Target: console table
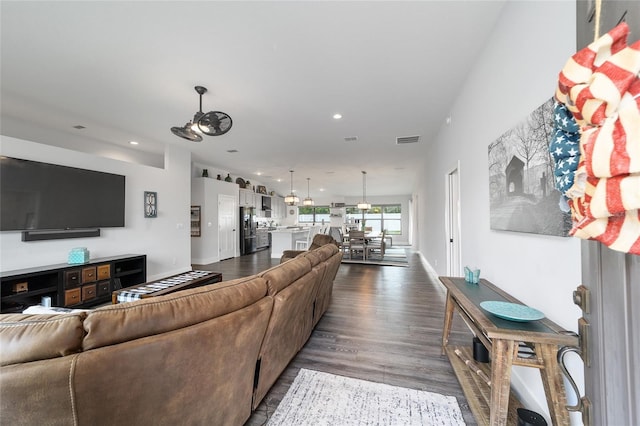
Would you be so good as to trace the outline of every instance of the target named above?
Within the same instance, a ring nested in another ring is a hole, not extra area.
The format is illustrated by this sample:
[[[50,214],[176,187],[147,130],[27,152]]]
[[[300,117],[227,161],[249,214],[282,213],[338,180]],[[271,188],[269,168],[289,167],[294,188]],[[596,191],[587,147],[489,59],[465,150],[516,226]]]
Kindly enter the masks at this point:
[[[112,304],[126,302],[163,295],[178,291],[202,286],[215,283],[222,281],[222,274],[217,272],[205,271],[191,271],[185,273],[179,274],[155,281],[117,290],[112,293]]]
[[[39,305],[43,296],[51,297],[53,307],[85,308],[109,301],[113,289],[135,285],[146,281],[146,255],[127,254],[126,255],[96,258],[82,264],[60,264],[40,266],[17,270],[0,272],[0,296],[1,302],[0,309],[1,313],[17,313],[22,312],[30,306]]]
[[[566,408],[566,398],[561,374],[557,361],[558,346],[577,346],[577,338],[546,318],[540,320],[525,322],[519,322],[502,319],[486,311],[479,306],[481,302],[491,300],[522,303],[483,278],[478,285],[469,283],[462,278],[452,277],[438,277],[446,288],[447,293],[442,343],[442,353],[448,356],[459,380],[475,417],[479,424],[506,425],[509,408],[511,365],[539,368],[551,417],[554,425],[569,425],[569,414]],[[484,373],[469,370],[468,365],[474,362],[461,362],[460,353],[468,354],[468,349],[449,347],[448,342],[454,311],[458,313],[473,332],[489,350],[491,359],[488,381],[477,380],[469,381],[465,379],[470,375],[478,377]],[[527,348],[524,355],[521,348]],[[469,384],[473,381],[473,390]]]

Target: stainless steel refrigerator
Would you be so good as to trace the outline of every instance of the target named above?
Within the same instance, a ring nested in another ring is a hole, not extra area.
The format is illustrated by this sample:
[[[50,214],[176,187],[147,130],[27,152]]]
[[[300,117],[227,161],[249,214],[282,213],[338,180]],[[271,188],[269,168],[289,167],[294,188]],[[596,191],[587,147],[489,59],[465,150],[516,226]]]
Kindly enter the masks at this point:
[[[257,223],[255,220],[255,208],[251,207],[240,207],[240,216],[239,214],[240,222],[240,249],[241,255],[250,254],[256,252],[256,237]]]

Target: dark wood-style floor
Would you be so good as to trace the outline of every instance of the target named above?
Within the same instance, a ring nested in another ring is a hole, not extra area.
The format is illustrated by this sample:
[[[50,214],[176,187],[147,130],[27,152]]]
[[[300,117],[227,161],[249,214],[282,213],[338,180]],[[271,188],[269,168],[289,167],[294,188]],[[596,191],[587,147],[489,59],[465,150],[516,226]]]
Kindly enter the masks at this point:
[[[417,254],[408,252],[409,267],[342,264],[335,279],[331,305],[317,326],[308,342],[291,362],[246,424],[251,426],[264,425],[284,396],[301,367],[309,369],[398,386],[435,392],[456,397],[468,426],[476,424],[457,380],[447,358],[439,353],[444,313],[445,291],[434,275],[426,270]],[[207,265],[194,265],[194,269],[206,269],[222,272],[224,280],[251,275],[278,264],[278,259],[270,259],[270,252],[266,250],[257,253]],[[471,345],[472,335],[460,319],[455,317],[450,343]]]

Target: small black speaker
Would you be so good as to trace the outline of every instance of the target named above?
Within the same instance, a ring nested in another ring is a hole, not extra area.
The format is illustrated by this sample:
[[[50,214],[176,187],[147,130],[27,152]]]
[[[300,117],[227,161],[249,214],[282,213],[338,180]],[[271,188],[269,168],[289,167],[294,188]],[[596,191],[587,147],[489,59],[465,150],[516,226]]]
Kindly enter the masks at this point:
[[[490,359],[488,351],[479,338],[475,337],[473,339],[473,357],[475,361],[485,363],[489,362]]]

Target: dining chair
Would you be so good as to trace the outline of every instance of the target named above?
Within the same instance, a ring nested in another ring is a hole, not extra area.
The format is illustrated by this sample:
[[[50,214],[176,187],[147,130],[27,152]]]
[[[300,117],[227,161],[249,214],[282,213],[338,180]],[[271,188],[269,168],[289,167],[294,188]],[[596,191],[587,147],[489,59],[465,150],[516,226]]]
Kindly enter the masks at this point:
[[[313,236],[312,233],[313,229],[314,228],[311,227],[307,228],[307,235],[305,239],[299,239],[295,241],[295,250],[305,250],[309,247],[310,243],[311,240]]]
[[[366,245],[367,247],[364,231],[350,231],[349,235],[348,246],[349,258],[352,259],[354,254],[362,253],[363,260],[366,260],[367,254]]]
[[[371,258],[372,254],[374,257],[378,257],[381,261],[384,257],[386,247],[385,236],[385,231],[382,231],[380,236],[372,239],[367,243],[366,248],[367,254],[367,258]]]

